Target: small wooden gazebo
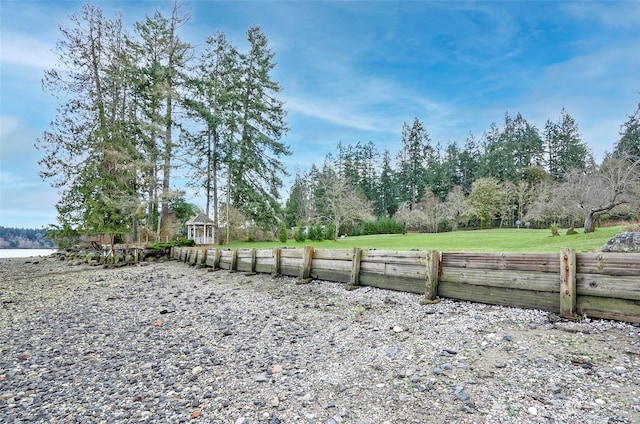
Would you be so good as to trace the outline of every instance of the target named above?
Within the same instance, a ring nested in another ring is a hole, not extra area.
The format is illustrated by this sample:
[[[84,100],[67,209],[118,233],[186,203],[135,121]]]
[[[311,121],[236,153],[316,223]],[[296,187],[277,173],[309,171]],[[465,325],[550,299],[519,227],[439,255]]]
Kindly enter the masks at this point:
[[[215,232],[214,221],[206,215],[201,213],[186,222],[187,230],[187,237],[195,241],[196,245],[200,245],[215,244]]]

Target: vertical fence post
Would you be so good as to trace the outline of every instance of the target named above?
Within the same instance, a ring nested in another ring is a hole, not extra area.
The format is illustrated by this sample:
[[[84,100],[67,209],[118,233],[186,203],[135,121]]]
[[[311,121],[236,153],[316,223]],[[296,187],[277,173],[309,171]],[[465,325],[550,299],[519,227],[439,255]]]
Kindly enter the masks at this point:
[[[304,247],[303,254],[303,262],[300,275],[300,279],[305,280],[310,278],[310,272],[311,268],[314,249],[312,245],[308,245]]]
[[[426,269],[425,292],[425,297],[419,302],[423,305],[436,303],[440,300],[437,298],[438,290],[438,281],[439,259],[439,255],[437,251],[433,250],[428,250],[426,258]]]
[[[256,250],[257,249],[253,248],[251,250],[251,273],[255,273],[256,267]]]
[[[362,253],[362,249],[356,247],[353,249],[352,260],[352,268],[350,277],[350,281],[346,289],[353,289],[358,287],[359,285],[360,270]]]
[[[560,295],[560,316],[564,318],[575,318],[576,310],[576,253],[574,249],[568,249],[561,249],[560,256],[560,272],[561,276]]]
[[[205,247],[203,248],[202,249],[202,255],[200,264],[201,266],[205,266],[206,265],[207,255],[207,248]]]
[[[230,271],[234,271],[237,270],[238,254],[238,249],[233,249],[232,252],[231,262],[230,267]]]
[[[274,248],[273,251],[273,259],[274,261],[272,270],[272,274],[275,276],[279,276],[281,273],[281,265],[280,261],[281,255],[281,248]]]
[[[220,248],[216,248],[215,250],[214,257],[213,268],[217,271],[220,267],[221,254],[221,250]]]

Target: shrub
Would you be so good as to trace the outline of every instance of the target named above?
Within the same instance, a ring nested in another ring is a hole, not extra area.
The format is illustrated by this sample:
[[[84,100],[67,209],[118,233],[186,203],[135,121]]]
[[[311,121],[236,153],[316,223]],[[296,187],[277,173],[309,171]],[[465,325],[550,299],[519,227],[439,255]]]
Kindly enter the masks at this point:
[[[322,225],[318,224],[313,225],[309,227],[309,232],[308,237],[310,240],[317,241],[322,241],[324,237],[324,230]]]
[[[148,248],[159,250],[160,249],[174,247],[191,247],[195,246],[195,241],[191,239],[182,238],[167,242],[162,242],[156,243]]]
[[[361,227],[361,231],[362,235],[389,234],[400,234],[403,230],[403,226],[398,222],[394,219],[390,218],[379,218],[375,221],[368,221],[363,223]]]
[[[300,225],[295,232],[294,238],[296,242],[301,242],[305,241],[307,237],[306,233],[305,228],[304,226]]]
[[[280,226],[278,234],[278,238],[281,243],[286,243],[288,239],[288,234],[287,229],[284,223]]]
[[[553,223],[550,228],[551,230],[551,235],[554,236],[559,236],[559,227],[557,223]]]
[[[324,238],[327,240],[335,240],[335,231],[336,229],[334,224],[329,224],[325,226],[325,231]]]
[[[626,226],[625,231],[630,232],[640,232],[640,223],[631,223]]]

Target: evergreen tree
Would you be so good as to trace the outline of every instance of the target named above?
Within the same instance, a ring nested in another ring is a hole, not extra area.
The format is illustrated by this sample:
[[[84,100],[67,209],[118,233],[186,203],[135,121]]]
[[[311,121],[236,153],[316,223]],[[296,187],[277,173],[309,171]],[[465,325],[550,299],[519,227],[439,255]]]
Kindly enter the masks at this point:
[[[508,168],[512,166],[506,163],[505,146],[501,143],[500,136],[500,130],[495,122],[491,124],[489,131],[485,131],[481,140],[482,152],[479,163],[478,173],[477,177],[486,178],[495,178],[502,182],[504,175],[508,172]]]
[[[543,143],[536,128],[529,124],[519,112],[514,119],[507,111],[505,115],[504,127],[500,129],[494,123],[484,137],[484,154],[482,155],[480,175],[486,177],[494,177],[501,181],[510,181],[515,182],[519,180],[522,169],[527,167],[541,164],[543,159]]]
[[[623,125],[619,132],[620,138],[615,146],[614,153],[619,155],[623,153],[640,159],[640,102],[637,109],[633,114],[628,116],[628,120]]]
[[[558,122],[554,123],[548,120],[545,126],[544,140],[547,158],[546,164],[548,171],[556,181],[563,180],[566,173],[573,169],[583,169],[592,164],[593,159],[587,146],[581,139],[576,121],[562,108]]]
[[[205,211],[208,217],[212,209],[215,228],[219,226],[218,205],[219,198],[218,191],[222,170],[223,160],[231,155],[230,148],[232,144],[230,137],[234,117],[230,110],[233,106],[234,95],[241,79],[237,51],[229,42],[224,33],[217,31],[214,35],[206,38],[206,46],[194,71],[194,77],[189,80],[190,91],[185,103],[191,115],[204,126],[203,130],[188,137],[193,178],[199,188],[204,189],[206,201]]]
[[[284,220],[288,229],[307,222],[307,209],[306,205],[308,200],[307,192],[308,190],[303,177],[298,171],[297,173],[294,182],[290,190],[290,193],[285,205]]]
[[[45,155],[39,162],[43,179],[52,179],[52,185],[61,189],[62,195],[57,204],[60,226],[98,234],[123,234],[130,230],[138,202],[135,187],[136,170],[131,167],[136,150],[127,131],[128,104],[125,100],[124,73],[121,61],[123,55],[125,33],[120,18],[113,20],[105,18],[99,7],[84,5],[80,15],[70,15],[71,27],[60,27],[61,36],[57,45],[59,66],[44,73],[43,87],[64,100],[50,129],[35,144]]]
[[[415,117],[411,127],[404,122],[402,130],[402,145],[401,150],[398,156],[398,177],[400,202],[408,202],[410,210],[422,199],[424,194],[426,185],[426,170],[425,166],[427,158],[431,151],[429,134],[424,127],[423,123]]]
[[[179,36],[178,31],[191,17],[181,11],[181,5],[174,3],[171,15],[168,19],[157,10],[152,17],[147,16],[144,22],[138,22],[134,26],[137,39],[130,42],[139,82],[137,87],[144,101],[144,113],[148,119],[148,147],[151,161],[160,162],[149,169],[157,175],[150,178],[152,185],[149,193],[155,197],[155,183],[159,181],[158,170],[161,176],[160,215],[157,231],[159,235],[166,234],[169,214],[169,203],[172,197],[171,188],[171,175],[174,145],[173,130],[176,125],[175,118],[175,109],[179,100],[179,88],[183,86],[191,49],[191,45],[182,41]]]
[[[237,132],[229,151],[226,164],[229,169],[227,192],[231,203],[241,210],[247,218],[264,228],[275,227],[280,208],[278,200],[282,181],[280,175],[286,175],[286,171],[280,157],[290,154],[290,148],[279,140],[289,129],[284,121],[286,114],[282,102],[275,97],[281,90],[280,85],[272,79],[271,72],[275,66],[273,59],[275,54],[269,49],[267,38],[258,26],[251,26],[247,33],[250,48],[248,53],[240,55],[242,77],[234,110]],[[231,133],[235,132],[232,126]]]
[[[481,152],[479,144],[475,140],[474,136],[470,133],[465,141],[465,144],[463,149],[459,156],[459,163],[460,175],[459,173],[460,184],[464,193],[468,195],[471,191],[473,182],[479,176],[480,170],[480,166]]]
[[[389,218],[393,216],[397,211],[399,206],[397,184],[395,172],[391,166],[391,158],[389,150],[385,150],[383,154],[382,163],[382,167],[379,182],[379,189],[378,187],[379,196],[376,208],[377,216],[383,216]]]

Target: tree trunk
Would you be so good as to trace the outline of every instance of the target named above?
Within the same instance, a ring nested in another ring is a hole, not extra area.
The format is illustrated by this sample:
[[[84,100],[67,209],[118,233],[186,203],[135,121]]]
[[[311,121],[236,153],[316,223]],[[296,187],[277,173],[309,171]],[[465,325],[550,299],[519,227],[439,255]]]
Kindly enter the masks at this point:
[[[172,151],[172,95],[169,91],[166,101],[166,109],[165,134],[163,158],[163,175],[162,188],[161,211],[161,224],[159,227],[159,233],[163,236],[169,235],[168,219],[169,215],[170,180]]]
[[[590,233],[595,231],[595,220],[594,213],[592,210],[588,210],[585,214],[584,227],[584,233]]]

